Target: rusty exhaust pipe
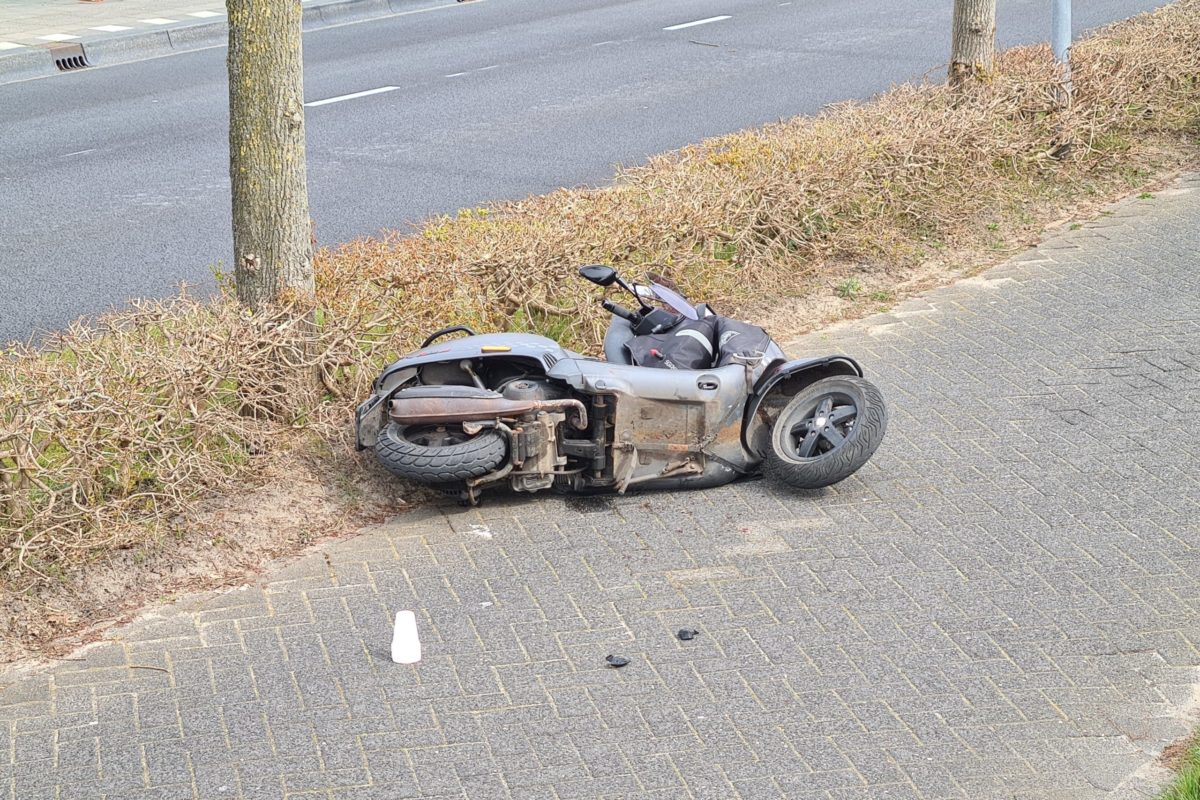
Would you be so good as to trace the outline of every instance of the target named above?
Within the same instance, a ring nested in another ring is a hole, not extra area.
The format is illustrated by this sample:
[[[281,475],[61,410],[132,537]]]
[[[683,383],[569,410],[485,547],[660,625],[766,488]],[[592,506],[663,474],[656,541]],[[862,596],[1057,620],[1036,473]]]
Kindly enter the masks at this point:
[[[406,425],[458,423],[516,417],[541,411],[572,410],[571,424],[578,430],[586,430],[588,426],[588,414],[582,402],[572,399],[544,400],[513,400],[493,391],[478,391],[470,394],[454,391],[438,396],[427,392],[405,396],[409,391],[401,391],[389,402],[389,416],[392,421]]]

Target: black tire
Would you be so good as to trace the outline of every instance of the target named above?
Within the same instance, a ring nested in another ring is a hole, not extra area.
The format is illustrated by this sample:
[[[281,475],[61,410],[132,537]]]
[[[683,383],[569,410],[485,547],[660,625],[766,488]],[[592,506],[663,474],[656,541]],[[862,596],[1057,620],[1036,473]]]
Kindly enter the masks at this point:
[[[771,478],[794,488],[817,489],[834,484],[850,476],[869,460],[883,439],[887,423],[885,402],[878,388],[866,380],[855,376],[835,376],[816,381],[792,398],[781,412],[771,429],[769,449],[765,455],[764,472]]]
[[[507,443],[504,436],[497,430],[486,430],[474,436],[468,436],[463,431],[429,426],[403,427],[391,422],[379,435],[375,449],[376,455],[383,466],[395,475],[419,483],[436,486],[459,485],[464,481],[485,475],[498,469],[506,457]]]

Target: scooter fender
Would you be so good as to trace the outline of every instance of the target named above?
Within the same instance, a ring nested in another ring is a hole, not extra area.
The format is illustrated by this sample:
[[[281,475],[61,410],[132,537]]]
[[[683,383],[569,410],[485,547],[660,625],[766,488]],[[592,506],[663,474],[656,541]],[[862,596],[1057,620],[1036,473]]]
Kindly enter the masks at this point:
[[[862,377],[864,372],[858,362],[848,356],[837,355],[787,361],[779,360],[770,365],[756,383],[753,392],[747,400],[742,427],[742,443],[747,452],[763,457],[770,430],[770,420],[760,413],[767,401],[783,397],[790,398],[819,379],[836,375],[850,375]]]

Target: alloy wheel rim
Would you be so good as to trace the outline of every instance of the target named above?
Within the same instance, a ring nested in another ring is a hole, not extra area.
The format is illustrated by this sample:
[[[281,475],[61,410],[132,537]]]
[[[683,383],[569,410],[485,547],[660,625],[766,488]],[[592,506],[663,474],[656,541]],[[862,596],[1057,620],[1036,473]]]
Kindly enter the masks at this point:
[[[858,407],[853,398],[841,393],[831,393],[822,396],[793,424],[784,433],[783,439],[789,453],[794,459],[809,460],[827,456],[844,446],[852,434],[857,419]]]

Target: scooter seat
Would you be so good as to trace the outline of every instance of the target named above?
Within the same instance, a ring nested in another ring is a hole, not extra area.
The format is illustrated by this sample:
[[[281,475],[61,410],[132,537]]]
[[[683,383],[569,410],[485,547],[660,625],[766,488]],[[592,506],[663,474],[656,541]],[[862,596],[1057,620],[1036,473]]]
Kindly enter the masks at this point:
[[[626,344],[634,337],[632,328],[628,321],[614,316],[611,320],[604,339],[603,346],[606,361],[613,364],[624,365],[632,365],[632,360]]]

